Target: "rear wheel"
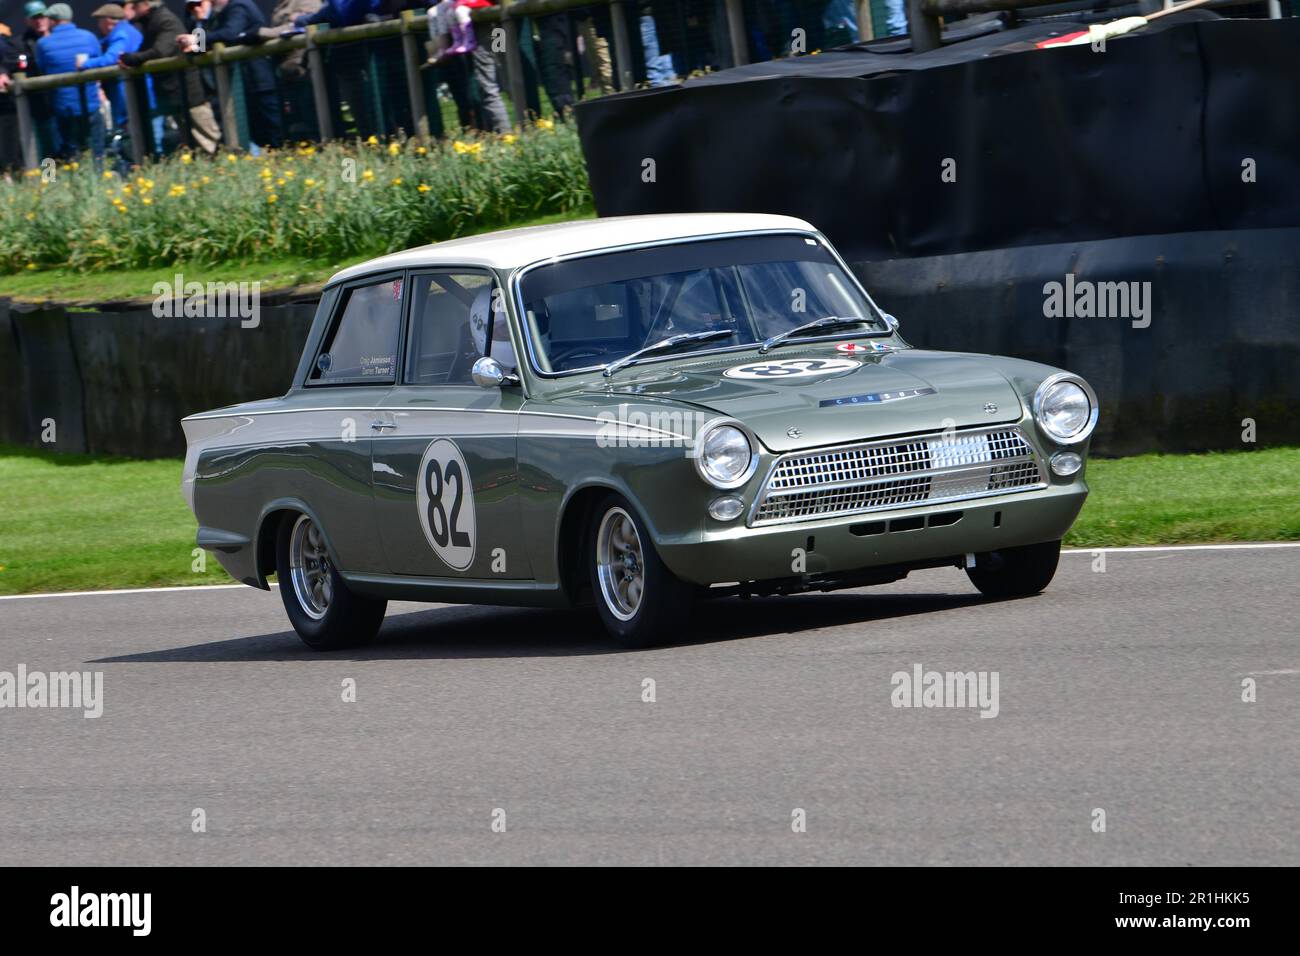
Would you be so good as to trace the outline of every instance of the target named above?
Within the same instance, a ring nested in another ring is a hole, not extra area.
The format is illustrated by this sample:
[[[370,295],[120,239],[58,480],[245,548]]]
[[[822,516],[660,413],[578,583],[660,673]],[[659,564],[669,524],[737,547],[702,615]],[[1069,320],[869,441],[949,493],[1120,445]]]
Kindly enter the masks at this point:
[[[629,647],[651,646],[676,636],[687,622],[696,589],[674,576],[657,554],[647,530],[627,500],[616,494],[609,494],[596,507],[587,548],[587,555],[596,606],[605,628],[619,643]]]
[[[1000,550],[978,555],[976,567],[965,570],[973,584],[986,596],[1000,598],[1025,596],[1041,592],[1053,579],[1058,564],[1061,541],[1044,543]]]
[[[309,515],[301,514],[283,521],[277,543],[277,570],[281,597],[292,625],[302,640],[314,650],[328,650],[360,645],[370,642],[377,633],[383,620],[387,602],[357,595],[350,591],[335,567],[326,547],[320,528]]]

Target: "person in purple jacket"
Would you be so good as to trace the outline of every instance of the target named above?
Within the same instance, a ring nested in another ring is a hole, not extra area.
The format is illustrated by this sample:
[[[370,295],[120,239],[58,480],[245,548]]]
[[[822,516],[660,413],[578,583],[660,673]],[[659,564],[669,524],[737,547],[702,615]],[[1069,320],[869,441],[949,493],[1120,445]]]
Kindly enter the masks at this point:
[[[92,81],[81,85],[61,87],[54,91],[54,109],[56,122],[62,144],[61,158],[69,159],[89,148],[98,161],[104,152],[105,130],[99,111],[100,91],[98,83]],[[35,57],[42,72],[47,75],[75,71],[82,60],[99,55],[101,47],[94,35],[73,25],[71,8],[65,3],[55,3],[46,10],[54,25],[50,33],[36,44]]]

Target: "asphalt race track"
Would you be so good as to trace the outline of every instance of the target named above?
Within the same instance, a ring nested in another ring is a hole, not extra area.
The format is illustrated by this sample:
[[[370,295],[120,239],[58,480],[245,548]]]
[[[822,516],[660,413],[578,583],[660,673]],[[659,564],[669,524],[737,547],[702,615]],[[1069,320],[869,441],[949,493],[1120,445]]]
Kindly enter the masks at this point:
[[[1199,865],[1300,863],[1300,637],[1296,607],[1300,547],[1266,549],[1111,551],[1100,574],[1088,553],[1067,554],[1052,588],[1037,598],[987,604],[955,569],[921,572],[893,586],[832,594],[709,603],[697,615],[697,632],[676,646],[639,652],[613,650],[588,614],[393,604],[378,643],[360,653],[314,655],[289,630],[278,595],[242,587],[0,600],[0,671],[103,671],[103,714],[96,720],[70,709],[0,709],[0,857],[9,865],[187,864],[754,863]],[[998,714],[989,720],[972,708],[895,708],[891,674],[923,670],[997,672]],[[206,833],[191,832],[194,808],[206,813]],[[806,810],[806,833],[791,829],[794,809]],[[1241,701],[1247,677],[1256,681],[1256,702]],[[641,700],[644,679],[655,681],[655,702]],[[356,681],[356,702],[342,700],[346,678]],[[1106,811],[1106,832],[1092,832],[1097,808]],[[492,830],[496,809],[504,810],[505,833]]]

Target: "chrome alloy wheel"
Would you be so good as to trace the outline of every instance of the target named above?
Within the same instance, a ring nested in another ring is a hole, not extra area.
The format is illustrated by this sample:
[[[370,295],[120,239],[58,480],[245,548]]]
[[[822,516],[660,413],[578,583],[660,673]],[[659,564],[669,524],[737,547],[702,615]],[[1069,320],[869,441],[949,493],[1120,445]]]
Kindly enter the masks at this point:
[[[331,563],[320,530],[308,515],[300,515],[291,532],[289,558],[293,591],[301,608],[311,619],[320,620],[325,616],[333,596],[332,591]]]
[[[613,507],[606,512],[599,527],[596,538],[597,576],[606,606],[614,616],[626,622],[635,616],[642,600],[645,574],[641,540],[631,517],[623,508]]]

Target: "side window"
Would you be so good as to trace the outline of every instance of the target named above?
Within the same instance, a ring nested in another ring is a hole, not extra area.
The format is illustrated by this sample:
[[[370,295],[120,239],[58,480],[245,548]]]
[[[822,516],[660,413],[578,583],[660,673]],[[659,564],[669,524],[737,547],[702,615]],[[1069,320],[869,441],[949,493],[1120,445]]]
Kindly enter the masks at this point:
[[[381,383],[394,381],[401,312],[402,280],[389,278],[377,283],[358,286],[345,290],[337,318],[326,338],[309,378],[309,382],[370,382]]]
[[[411,278],[412,312],[411,340],[407,362],[406,382],[415,385],[471,385],[473,364],[486,354],[490,354],[511,372],[518,366],[510,339],[506,315],[492,279],[488,274],[447,272],[418,275]]]

